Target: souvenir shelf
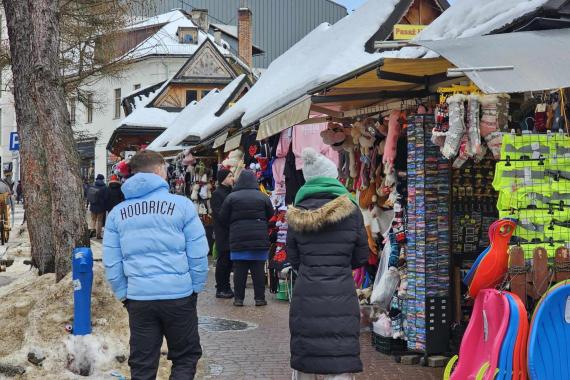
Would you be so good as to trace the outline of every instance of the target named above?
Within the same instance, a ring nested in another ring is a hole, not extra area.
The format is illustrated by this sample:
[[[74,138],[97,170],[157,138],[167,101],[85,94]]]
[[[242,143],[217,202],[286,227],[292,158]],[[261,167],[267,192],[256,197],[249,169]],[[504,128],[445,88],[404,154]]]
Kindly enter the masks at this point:
[[[449,295],[450,236],[449,229],[450,163],[440,155],[439,148],[431,140],[434,123],[434,115],[416,115],[408,117],[408,248],[406,257],[408,268],[408,298],[406,302],[406,333],[409,350],[424,352],[428,354],[447,352],[449,340],[449,326],[450,322]]]

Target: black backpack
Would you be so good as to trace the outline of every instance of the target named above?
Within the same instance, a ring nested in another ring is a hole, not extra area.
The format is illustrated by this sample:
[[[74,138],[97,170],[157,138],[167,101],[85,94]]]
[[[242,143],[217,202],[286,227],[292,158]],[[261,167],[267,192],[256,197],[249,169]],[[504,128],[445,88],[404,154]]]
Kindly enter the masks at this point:
[[[92,186],[88,189],[87,196],[87,200],[92,204],[98,203],[101,195],[104,189],[103,187]]]

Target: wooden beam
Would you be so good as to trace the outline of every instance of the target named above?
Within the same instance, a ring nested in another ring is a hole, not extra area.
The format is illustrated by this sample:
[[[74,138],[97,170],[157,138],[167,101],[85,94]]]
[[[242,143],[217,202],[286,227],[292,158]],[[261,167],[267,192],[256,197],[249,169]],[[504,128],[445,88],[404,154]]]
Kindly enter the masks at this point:
[[[415,90],[413,91],[385,91],[365,93],[340,95],[322,96],[312,96],[312,104],[330,103],[352,101],[381,99],[400,98],[406,99],[424,97],[430,95],[429,91],[425,90]]]
[[[339,118],[343,118],[343,116],[342,112],[331,110],[327,108],[316,105],[312,104],[314,105],[311,105],[311,111],[315,111],[316,112],[325,114],[334,117]]]
[[[382,71],[381,66],[377,70],[377,75],[378,79],[388,80],[392,81],[403,82],[413,84],[425,84],[428,77],[426,76],[418,76],[398,73],[385,71]]]

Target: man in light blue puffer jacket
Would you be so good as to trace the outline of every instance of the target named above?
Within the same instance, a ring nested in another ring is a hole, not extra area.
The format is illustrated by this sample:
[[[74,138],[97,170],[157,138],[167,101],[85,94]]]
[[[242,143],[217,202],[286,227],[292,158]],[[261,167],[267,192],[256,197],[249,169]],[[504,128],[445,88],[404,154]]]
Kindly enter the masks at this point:
[[[122,187],[126,200],[115,207],[108,216],[104,237],[103,261],[107,278],[117,298],[123,302],[128,311],[131,336],[129,362],[132,380],[148,380],[156,378],[163,336],[168,340],[168,359],[172,361],[171,380],[194,379],[197,363],[202,353],[198,332],[196,303],[198,294],[205,286],[208,269],[208,245],[204,228],[191,201],[184,197],[170,194],[168,190],[166,165],[161,155],[152,151],[143,151],[135,155],[129,163],[134,176],[127,180]]]

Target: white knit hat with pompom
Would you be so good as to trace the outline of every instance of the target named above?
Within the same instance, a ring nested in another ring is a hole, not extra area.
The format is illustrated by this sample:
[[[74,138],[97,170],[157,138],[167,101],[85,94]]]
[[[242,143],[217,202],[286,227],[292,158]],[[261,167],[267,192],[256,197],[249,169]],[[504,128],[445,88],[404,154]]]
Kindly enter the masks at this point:
[[[316,177],[321,177],[338,178],[338,170],[334,162],[316,151],[312,148],[305,148],[302,153],[303,167],[303,174],[306,181]]]

